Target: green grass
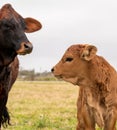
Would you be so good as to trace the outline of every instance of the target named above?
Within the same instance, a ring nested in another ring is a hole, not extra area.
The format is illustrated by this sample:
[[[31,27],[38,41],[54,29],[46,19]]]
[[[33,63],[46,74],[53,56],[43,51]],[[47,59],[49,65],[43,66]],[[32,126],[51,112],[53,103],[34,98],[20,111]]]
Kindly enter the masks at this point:
[[[52,82],[50,81],[42,82],[44,81],[39,82],[35,81],[36,82],[24,81],[17,81],[14,85],[9,95],[9,98],[7,106],[10,112],[11,118],[11,124],[13,125],[6,127],[8,128],[3,128],[3,130],[74,130],[76,129],[77,121],[77,111],[76,106],[78,91],[78,87],[68,83],[57,81]]]
[[[14,85],[9,95],[9,99],[7,105],[10,112],[11,118],[11,124],[13,124],[5,129],[2,130],[75,130],[77,122],[76,115],[76,104],[78,92],[78,90],[77,86],[74,86],[70,84],[63,82],[50,82],[52,81],[44,82],[39,82],[21,81],[17,81]]]

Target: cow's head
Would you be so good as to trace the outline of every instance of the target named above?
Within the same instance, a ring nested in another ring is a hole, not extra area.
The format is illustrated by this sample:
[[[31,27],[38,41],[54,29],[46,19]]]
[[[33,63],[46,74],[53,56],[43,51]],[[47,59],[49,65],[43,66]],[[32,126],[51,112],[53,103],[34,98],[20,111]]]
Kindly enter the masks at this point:
[[[42,28],[41,23],[36,20],[32,18],[24,18],[15,11],[10,4],[5,4],[0,10],[0,66],[7,65],[14,60],[14,59],[17,54],[24,55],[30,53],[32,53],[31,52],[33,48],[32,44],[30,43],[25,34],[25,32],[28,33],[34,32]]]
[[[80,85],[84,83],[84,79],[86,81],[89,76],[88,76],[90,69],[90,67],[89,62],[95,57],[97,49],[95,46],[91,45],[84,45],[76,44],[78,45],[73,45],[67,49],[61,60],[60,59],[59,63],[54,66],[51,71],[52,71],[55,76],[55,77],[60,78],[66,81],[70,82],[74,84]]]

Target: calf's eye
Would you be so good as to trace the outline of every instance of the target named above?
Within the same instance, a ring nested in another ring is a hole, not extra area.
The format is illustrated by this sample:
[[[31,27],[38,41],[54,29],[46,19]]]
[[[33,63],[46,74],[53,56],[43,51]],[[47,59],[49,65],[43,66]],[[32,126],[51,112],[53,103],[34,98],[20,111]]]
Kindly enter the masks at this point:
[[[68,57],[68,59],[67,57],[65,61],[68,62],[70,62],[74,59],[70,57]]]

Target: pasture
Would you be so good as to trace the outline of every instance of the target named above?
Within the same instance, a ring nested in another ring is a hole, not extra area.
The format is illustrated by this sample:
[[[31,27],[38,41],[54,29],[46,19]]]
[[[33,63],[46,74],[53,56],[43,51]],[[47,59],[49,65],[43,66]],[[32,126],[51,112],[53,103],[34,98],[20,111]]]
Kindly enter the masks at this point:
[[[75,130],[76,125],[77,121],[77,113],[76,106],[78,91],[78,87],[68,83],[61,81],[32,81],[34,82],[28,81],[17,81],[14,85],[9,95],[9,98],[7,106],[8,106],[11,117],[11,126],[8,126],[8,128],[3,128],[3,130]]]

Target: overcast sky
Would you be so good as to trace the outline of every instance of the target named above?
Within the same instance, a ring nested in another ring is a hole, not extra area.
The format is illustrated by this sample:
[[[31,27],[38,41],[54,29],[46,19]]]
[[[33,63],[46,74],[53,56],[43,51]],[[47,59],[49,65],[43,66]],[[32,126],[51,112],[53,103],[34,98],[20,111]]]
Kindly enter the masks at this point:
[[[19,56],[20,64],[24,69],[35,69],[36,72],[48,71],[58,62],[68,47],[73,44],[82,43],[88,43],[97,46],[98,50],[98,55],[101,55],[107,59],[113,66],[117,68],[117,0],[0,0],[1,7],[6,3],[10,3],[18,13],[25,17],[31,17],[35,18],[41,22],[44,27],[39,31],[31,34],[27,34],[28,39],[32,42],[34,47],[33,52],[29,55],[23,56]]]

